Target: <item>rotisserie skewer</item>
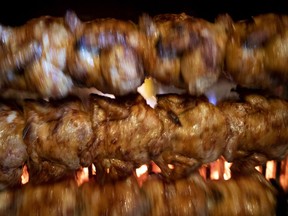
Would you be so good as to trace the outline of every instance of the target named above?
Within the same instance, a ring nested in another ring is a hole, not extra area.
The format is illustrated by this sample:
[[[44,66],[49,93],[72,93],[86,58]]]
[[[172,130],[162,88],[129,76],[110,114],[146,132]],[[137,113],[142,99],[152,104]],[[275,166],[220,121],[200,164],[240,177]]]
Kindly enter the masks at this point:
[[[14,127],[18,128],[19,135],[15,145],[9,145],[6,138],[14,134],[13,130],[3,130],[1,144],[5,148],[11,150],[3,152],[1,168],[5,165],[5,161],[13,160],[13,151],[20,152],[22,157],[18,156],[16,161],[22,158],[16,168],[20,171],[23,165],[27,162],[31,182],[36,183],[55,181],[73,173],[82,166],[88,166],[94,163],[97,170],[97,179],[103,181],[120,179],[130,175],[136,168],[154,161],[161,169],[162,175],[168,179],[175,179],[187,176],[202,165],[216,160],[223,154],[229,162],[246,161],[253,166],[261,165],[269,160],[280,159],[284,158],[288,152],[287,140],[288,104],[285,100],[268,98],[258,95],[247,95],[240,101],[227,101],[216,106],[210,103],[204,98],[196,98],[185,95],[167,95],[159,96],[157,105],[154,109],[147,105],[145,100],[138,95],[113,99],[100,96],[92,95],[90,99],[90,106],[86,107],[76,98],[49,102],[41,101],[26,101],[23,106],[24,114],[12,108],[2,110],[3,120],[2,127],[10,126],[8,120],[12,120]],[[15,112],[22,121],[16,123]],[[3,184],[7,184],[8,178],[2,180]],[[264,140],[258,139],[262,136]],[[173,169],[168,167],[173,165]],[[29,157],[27,161],[27,152]],[[22,139],[23,133],[24,144]]]
[[[46,184],[37,186],[28,184],[17,190],[9,192],[6,199],[7,205],[2,207],[2,209],[9,209],[15,215],[21,215],[25,214],[34,215],[51,215],[51,214],[88,216],[93,215],[119,215],[127,216],[131,215],[144,216],[158,216],[177,215],[181,216],[196,215],[258,215],[274,215],[276,208],[276,192],[272,185],[259,173],[255,169],[249,176],[244,175],[236,177],[226,181],[222,180],[204,180],[198,173],[194,173],[186,178],[170,182],[166,182],[158,175],[151,174],[140,188],[134,176],[114,182],[107,182],[104,184],[99,184],[92,179],[77,188],[76,182],[70,179],[54,183]],[[14,203],[13,207],[8,205]],[[2,193],[1,196],[6,195]]]
[[[1,46],[0,53],[0,88],[31,92],[41,98],[62,98],[73,93],[75,87],[94,87],[104,93],[111,93],[117,95],[125,95],[136,92],[138,87],[142,84],[145,77],[151,76],[159,82],[180,88],[192,95],[202,95],[221,77],[226,76],[238,85],[251,88],[269,89],[273,91],[276,85],[285,85],[287,81],[287,33],[288,17],[274,14],[260,15],[253,18],[252,22],[233,22],[229,16],[221,16],[214,22],[210,22],[183,14],[172,14],[160,15],[152,18],[147,15],[141,16],[138,24],[127,21],[112,19],[100,19],[83,22],[72,12],[67,12],[65,18],[41,17],[31,20],[24,25],[17,27],[7,27],[1,26],[0,31]]]

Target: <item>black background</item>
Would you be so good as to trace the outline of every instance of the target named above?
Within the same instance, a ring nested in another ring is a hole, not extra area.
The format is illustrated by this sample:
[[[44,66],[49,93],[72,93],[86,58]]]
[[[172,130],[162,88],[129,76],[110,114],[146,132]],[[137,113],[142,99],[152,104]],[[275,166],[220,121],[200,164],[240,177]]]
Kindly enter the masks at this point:
[[[137,22],[139,16],[144,13],[152,15],[163,13],[179,13],[184,12],[191,15],[213,21],[218,14],[228,13],[235,20],[245,19],[257,14],[269,13],[288,14],[288,1],[280,1],[264,0],[260,1],[250,0],[251,1],[243,0],[213,0],[209,1],[205,0],[200,1],[184,0],[161,0],[157,1],[149,0],[135,0],[131,2],[127,0],[122,1],[110,0],[93,0],[71,1],[65,0],[37,1],[33,0],[23,1],[10,1],[8,0],[0,6],[0,23],[6,25],[20,25],[32,18],[44,15],[59,16],[63,16],[67,10],[74,10],[83,21],[98,18],[102,18],[111,17],[119,19],[131,20]]]

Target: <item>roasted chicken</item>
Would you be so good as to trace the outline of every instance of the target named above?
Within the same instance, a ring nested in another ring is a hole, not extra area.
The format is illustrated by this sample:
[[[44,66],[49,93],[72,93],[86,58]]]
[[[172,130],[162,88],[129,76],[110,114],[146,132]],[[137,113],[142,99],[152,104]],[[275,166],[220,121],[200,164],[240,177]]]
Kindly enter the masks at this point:
[[[209,189],[207,195],[208,215],[218,216],[225,215],[257,215],[259,216],[264,215],[271,216],[275,215],[276,209],[276,191],[270,183],[257,171],[254,169],[247,175],[244,174],[228,180],[216,180],[207,182],[207,186]]]
[[[70,31],[69,27],[64,23],[64,19],[51,17],[42,17],[31,20],[24,25],[17,27],[9,27],[1,26],[0,31],[1,44],[0,57],[1,87],[36,92],[43,97],[50,97],[57,98],[66,96],[71,91],[73,84],[71,78],[64,73],[66,66],[66,62],[68,54],[69,48],[73,43],[74,38]]]
[[[17,216],[24,215],[29,215],[34,216],[38,215],[45,216],[57,215],[66,216],[74,216],[79,215],[78,200],[78,195],[79,191],[78,187],[76,183],[73,179],[68,179],[56,183],[52,183],[40,185],[36,185],[30,184],[25,185],[19,190],[15,191],[15,196],[18,198],[14,200],[14,204],[13,208],[16,214],[12,214]]]
[[[140,95],[131,95],[114,99],[92,94],[88,104],[84,104],[79,100],[75,98],[48,102],[28,100],[23,104],[24,113],[13,107],[2,106],[1,115],[3,119],[2,124],[2,144],[5,151],[1,151],[2,163],[2,180],[3,188],[20,180],[22,167],[27,163],[31,182],[36,183],[55,181],[68,175],[73,175],[82,166],[90,166],[93,162],[96,167],[98,182],[104,182],[124,178],[131,175],[136,168],[153,161],[160,167],[162,176],[168,179],[176,179],[184,177],[195,171],[203,164],[207,164],[218,159],[222,155],[230,162],[239,163],[245,161],[253,167],[260,165],[270,160],[276,160],[284,158],[288,153],[287,137],[288,111],[288,104],[285,100],[265,97],[260,95],[251,94],[243,96],[240,101],[225,101],[213,106],[206,98],[196,98],[186,95],[165,95],[158,97],[158,105],[152,109]],[[6,130],[7,124],[12,130]]]
[[[273,89],[280,84],[285,85],[288,79],[287,61],[288,55],[287,47],[288,33],[287,26],[288,28],[288,17],[274,14],[266,14],[264,15],[259,15],[251,18],[251,20],[234,23],[234,27],[227,44],[226,63],[226,71],[232,80],[236,83],[244,87],[252,88],[267,89],[273,90]]]
[[[24,109],[26,121],[26,125],[23,133],[24,141],[27,146],[27,150],[29,155],[28,168],[31,182],[34,183],[51,182],[70,175],[74,175],[76,170],[82,166],[86,166],[90,164],[89,158],[85,157],[86,152],[90,145],[92,144],[94,137],[88,113],[84,109],[78,100],[71,101],[57,101],[54,103],[27,101]]]
[[[45,16],[33,19],[21,26],[16,27],[0,26],[0,89],[11,89],[30,92],[26,97],[34,96],[33,93],[43,98],[61,98],[74,93],[75,87],[88,88],[93,87],[104,93],[109,93],[119,96],[135,93],[146,77],[152,77],[160,83],[182,89],[191,95],[198,96],[206,93],[220,78],[225,77],[240,86],[256,89],[266,89],[273,92],[275,87],[279,85],[285,86],[288,79],[287,65],[286,61],[288,54],[286,47],[288,21],[287,17],[274,14],[266,14],[253,17],[251,22],[245,21],[234,22],[228,15],[221,15],[215,21],[211,22],[184,14],[164,14],[153,17],[142,15],[137,23],[109,18],[86,21],[81,21],[74,12],[68,11],[64,18],[49,17]],[[7,93],[5,97],[14,97]]]
[[[117,95],[125,95],[131,93],[135,93],[137,89],[144,81],[143,52],[146,47],[147,40],[144,34],[139,31],[137,26],[133,22],[122,21],[114,19],[101,19],[83,23],[79,19],[73,12],[68,12],[66,15],[66,20],[72,30],[74,30],[74,34],[76,38],[74,48],[69,54],[68,63],[68,72],[75,81],[75,82],[87,87],[93,87],[105,93],[111,93]]]
[[[144,65],[148,74],[163,83],[186,89],[191,95],[201,95],[217,81],[222,71],[224,61],[226,44],[229,34],[229,29],[232,21],[228,16],[224,16],[217,19],[215,23],[211,23],[202,19],[191,17],[185,14],[164,14],[152,18],[146,15],[141,17],[139,23],[141,29],[146,33],[149,40],[149,45],[147,48],[147,58]]]
[[[92,124],[96,139],[90,152],[93,156],[95,165],[99,176],[104,175],[109,171],[109,176],[113,178],[125,175],[130,174],[132,170],[143,164],[148,163],[152,160],[161,168],[163,175],[169,178],[179,178],[187,175],[196,169],[204,163],[208,163],[217,159],[223,152],[229,128],[223,113],[205,99],[188,97],[183,97],[175,95],[164,96],[159,98],[158,106],[154,109],[148,106],[142,97],[112,99],[96,96],[92,97]],[[168,168],[168,164],[175,165],[173,169]]]
[[[22,187],[12,191],[5,191],[0,193],[1,204],[0,211],[4,215],[10,214],[18,216],[23,215],[61,215],[65,216],[76,215],[84,216],[97,215],[102,215],[113,216],[117,215],[126,216],[132,215],[143,216],[161,216],[216,215],[242,215],[271,216],[275,215],[276,209],[276,191],[272,184],[259,173],[254,168],[249,174],[245,173],[227,180],[205,180],[196,172],[191,174],[185,178],[167,182],[160,175],[154,174],[150,174],[142,186],[139,186],[134,175],[127,178],[113,182],[106,182],[103,184],[91,179],[79,187],[76,183],[75,179],[66,179],[58,182],[39,185],[27,184]]]
[[[83,216],[96,215],[106,215],[137,216],[142,216],[150,208],[149,203],[143,195],[137,182],[134,176],[121,180],[114,182],[107,182],[103,184],[99,184],[92,180],[88,182],[83,184],[80,189],[79,204],[80,202],[80,210],[81,210],[79,215]]]
[[[25,121],[22,112],[16,107],[12,105],[8,104],[0,104],[0,150],[0,191],[8,187],[13,187],[21,184],[21,180],[22,170],[28,158],[28,155],[26,150],[26,146],[22,138],[22,133],[25,126]]]
[[[242,99],[242,101],[234,102],[229,101],[218,104],[219,109],[222,110],[226,117],[230,126],[230,132],[227,141],[224,153],[223,153],[227,161],[244,160],[253,160],[256,166],[267,162],[267,160],[283,159],[288,153],[288,103],[287,101],[274,98],[266,98],[262,96],[253,94],[251,95],[245,95]]]

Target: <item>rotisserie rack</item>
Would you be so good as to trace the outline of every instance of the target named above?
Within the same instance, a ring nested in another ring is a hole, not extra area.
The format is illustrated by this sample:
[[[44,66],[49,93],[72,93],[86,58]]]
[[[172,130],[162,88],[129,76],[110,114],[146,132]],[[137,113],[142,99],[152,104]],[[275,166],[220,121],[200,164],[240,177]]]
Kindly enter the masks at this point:
[[[41,16],[19,26],[0,26],[0,88],[2,92],[0,110],[0,200],[0,215],[217,215],[274,215],[287,213],[287,199],[280,189],[287,190],[288,173],[288,110],[287,93],[288,71],[288,16],[273,14],[258,15],[247,21],[234,21],[228,14],[220,15],[212,22],[184,14],[163,14],[152,17],[147,14],[140,16],[138,22],[116,19],[97,19],[83,22],[73,11],[68,11],[64,17]],[[218,180],[210,180],[211,164],[218,160],[230,162],[231,178],[227,180],[220,176]],[[269,181],[259,170],[259,166],[263,171],[267,161],[282,162],[283,171],[280,185],[279,174]],[[218,98],[212,92],[224,81],[232,86]],[[79,173],[84,173],[83,168],[90,169],[83,184],[79,183]],[[144,164],[147,170],[140,174],[136,172]],[[153,107],[149,103],[151,97],[154,101]],[[143,86],[145,79],[150,86]],[[29,175],[29,183],[25,178]]]

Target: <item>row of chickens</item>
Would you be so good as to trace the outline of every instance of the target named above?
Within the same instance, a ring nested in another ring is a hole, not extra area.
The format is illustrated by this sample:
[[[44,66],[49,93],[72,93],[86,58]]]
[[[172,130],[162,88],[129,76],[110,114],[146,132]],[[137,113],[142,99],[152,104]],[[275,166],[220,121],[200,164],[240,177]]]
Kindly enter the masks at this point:
[[[20,107],[2,103],[0,109],[0,169],[0,182],[1,189],[20,184],[23,165],[27,164],[30,177],[30,182],[36,184],[56,181],[67,176],[73,176],[80,167],[87,167],[94,163],[96,169],[98,182],[104,183],[113,180],[125,178],[133,173],[136,168],[153,161],[160,167],[162,176],[167,179],[178,179],[189,175],[203,165],[216,160],[223,155],[227,161],[239,166],[252,167],[265,163],[269,160],[283,159],[288,154],[288,101],[252,94],[243,96],[240,101],[225,101],[216,105],[211,104],[206,98],[196,98],[185,95],[163,95],[158,97],[158,104],[154,109],[147,105],[144,99],[138,95],[134,95],[113,99],[96,95],[91,95],[89,104],[83,104],[78,98],[69,98],[49,102],[28,100]],[[168,166],[173,165],[173,170]]]
[[[93,87],[104,93],[109,93],[117,95],[125,95],[136,92],[138,87],[143,83],[145,77],[152,77],[160,83],[177,87],[192,95],[202,95],[223,76],[244,87],[266,89],[272,89],[280,84],[285,85],[288,79],[288,29],[288,20],[287,16],[268,14],[253,17],[251,21],[239,21],[235,22],[227,15],[219,16],[213,23],[199,18],[191,17],[185,14],[164,14],[153,17],[146,15],[141,16],[138,23],[113,19],[100,19],[83,22],[73,12],[68,11],[64,18],[48,17],[48,16],[36,18],[21,26],[14,27],[6,26],[0,26],[0,87],[6,97],[14,97],[25,92],[27,97],[34,98],[61,98],[74,93],[76,88]]]
[[[204,216],[241,215],[245,216],[251,215],[260,216],[264,215],[271,216],[275,215],[276,209],[276,189],[263,176],[255,170],[250,170],[249,175],[240,175],[226,181],[222,180],[205,180],[195,172],[186,178],[169,182],[164,181],[159,175],[151,174],[141,187],[139,186],[135,177],[131,176],[125,179],[114,182],[108,182],[100,184],[92,179],[78,187],[75,181],[71,179],[63,180],[59,182],[40,185],[33,185],[27,184],[22,187],[17,189],[0,192],[0,215],[35,215],[47,216],[51,215],[74,216],[83,216],[100,215],[113,216],[117,215],[122,216],[182,216],[195,215]]]

